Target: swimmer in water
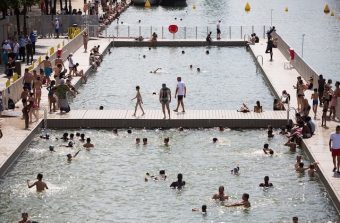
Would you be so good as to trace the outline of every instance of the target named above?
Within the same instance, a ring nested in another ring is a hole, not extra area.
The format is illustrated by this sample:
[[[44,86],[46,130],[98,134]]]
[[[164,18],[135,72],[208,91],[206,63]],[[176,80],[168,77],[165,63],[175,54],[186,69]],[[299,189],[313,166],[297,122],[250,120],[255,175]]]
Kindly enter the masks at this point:
[[[154,177],[152,175],[153,180],[157,180],[155,181],[160,180],[166,180],[167,177],[165,173],[165,170],[160,170],[159,173],[159,175]]]
[[[67,160],[68,162],[72,161],[73,157],[74,158],[79,154],[80,150],[79,150],[72,156],[71,154],[67,154]]]
[[[74,134],[72,133],[71,132],[69,140],[74,140]]]
[[[219,126],[219,131],[223,131],[222,132],[224,131],[224,127],[223,126]]]
[[[292,219],[292,223],[298,223],[298,217],[296,216],[295,215]]]
[[[32,221],[28,220],[29,216],[28,213],[23,213],[21,214],[22,220],[21,220],[17,223],[32,223]]]
[[[217,138],[213,138],[213,143],[217,143],[218,139]]]
[[[273,131],[273,127],[270,125],[268,125],[268,131],[267,129],[268,138],[273,138],[274,136]]]
[[[80,136],[79,142],[80,141],[81,142],[85,142],[85,134],[82,133]]]
[[[294,165],[295,171],[299,166],[299,165],[302,161],[302,156],[301,155],[297,155],[296,158],[296,163]]]
[[[185,54],[185,51],[183,49],[182,54]]]
[[[245,193],[242,196],[242,200],[243,201],[232,204],[224,205],[226,207],[233,207],[242,206],[246,208],[249,208],[251,205],[249,201],[249,194]]]
[[[239,170],[240,168],[238,166],[236,167],[235,168],[231,170],[231,174],[235,175],[239,175]]]
[[[73,148],[74,143],[71,141],[70,142],[69,140],[68,145],[59,145],[62,147],[68,147]]]
[[[76,134],[77,139],[78,138],[80,137],[80,133],[78,131]]]
[[[197,72],[200,72],[201,71],[200,68],[197,68]]]
[[[137,146],[138,145],[140,144],[140,138],[136,138],[135,142]]]
[[[30,186],[30,180],[27,180],[27,184],[28,188],[32,188],[32,187],[36,186],[36,190],[37,192],[41,192],[48,188],[46,183],[42,181],[43,176],[40,172],[37,176],[37,181],[36,181],[32,184]]]
[[[310,169],[308,167],[304,167],[304,163],[302,162],[301,161],[296,169],[296,172],[300,173],[304,173],[306,171],[304,170]]]
[[[69,140],[68,135],[68,133],[64,133],[62,137],[60,138],[63,139],[64,141],[68,141]]]
[[[289,151],[294,152],[296,152],[296,148],[297,144],[295,143],[293,138],[292,138],[288,140],[289,141],[284,144],[284,145],[289,147]]]
[[[266,155],[269,155],[267,154],[272,155],[274,154],[274,151],[273,150],[269,148],[269,144],[265,143],[267,144],[264,144],[264,146],[263,150]]]
[[[308,175],[311,177],[315,177],[315,173],[317,170],[317,165],[315,164],[310,164],[308,171]]]
[[[49,134],[44,134],[46,135],[41,135],[40,138],[43,139],[49,140],[50,137]]]
[[[193,65],[190,64],[189,67],[191,70],[193,67]]]
[[[225,195],[224,192],[224,186],[220,186],[218,190],[218,193],[214,194],[212,198],[212,199],[217,200],[223,201],[228,200],[229,196]]]
[[[147,138],[143,138],[143,145],[147,145]]]
[[[149,72],[151,73],[157,73],[157,71],[163,69],[161,68],[157,68],[156,70],[152,71]]]
[[[206,205],[202,205],[201,209],[197,208],[193,208],[192,211],[195,212],[201,212],[203,215],[207,214],[207,206]]]
[[[129,128],[127,131],[128,134],[131,134],[132,132],[131,128],[130,130]]]
[[[84,147],[88,150],[89,150],[94,147],[94,144],[91,143],[91,139],[89,137],[88,139],[87,137],[86,142],[83,146]]]
[[[183,127],[179,127],[178,131],[179,130],[180,131],[184,131],[184,128]]]
[[[260,187],[271,187],[274,185],[271,183],[269,183],[269,178],[270,177],[266,176],[264,178],[264,183],[260,183],[259,186]]]
[[[174,189],[179,189],[179,190],[183,187],[185,186],[185,181],[183,181],[183,176],[180,172],[177,177],[177,181],[171,183],[170,187]]]
[[[118,129],[114,128],[116,129],[113,129],[112,131],[114,135],[118,135]]]
[[[169,146],[169,137],[165,138],[164,139],[164,144],[165,146]]]
[[[49,151],[51,152],[55,152],[54,147],[55,146],[51,145],[49,147]]]

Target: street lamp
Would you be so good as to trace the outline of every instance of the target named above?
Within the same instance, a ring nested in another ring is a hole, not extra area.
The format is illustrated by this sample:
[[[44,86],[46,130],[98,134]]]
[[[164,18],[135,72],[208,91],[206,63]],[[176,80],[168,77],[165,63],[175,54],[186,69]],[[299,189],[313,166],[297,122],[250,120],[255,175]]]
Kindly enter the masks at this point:
[[[69,14],[72,14],[72,9],[71,0],[69,0]]]
[[[271,9],[271,28],[272,26],[272,13],[274,9]]]
[[[302,50],[301,55],[303,58],[304,50],[303,52],[304,48],[304,40],[305,34],[302,34]]]

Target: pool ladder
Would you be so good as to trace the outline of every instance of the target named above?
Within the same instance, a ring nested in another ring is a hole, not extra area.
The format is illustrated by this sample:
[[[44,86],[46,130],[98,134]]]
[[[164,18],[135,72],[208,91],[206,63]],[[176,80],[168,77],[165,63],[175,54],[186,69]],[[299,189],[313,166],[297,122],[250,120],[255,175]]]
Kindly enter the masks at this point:
[[[39,112],[40,110],[44,111],[44,115],[43,120],[44,118],[43,123],[43,129],[46,130],[47,128],[47,109],[45,108],[39,108]]]
[[[296,108],[292,107],[288,107],[287,112],[287,122],[288,126],[290,122],[289,123],[290,118],[289,120],[290,116],[290,112],[291,110],[295,111],[295,115],[298,113]]]

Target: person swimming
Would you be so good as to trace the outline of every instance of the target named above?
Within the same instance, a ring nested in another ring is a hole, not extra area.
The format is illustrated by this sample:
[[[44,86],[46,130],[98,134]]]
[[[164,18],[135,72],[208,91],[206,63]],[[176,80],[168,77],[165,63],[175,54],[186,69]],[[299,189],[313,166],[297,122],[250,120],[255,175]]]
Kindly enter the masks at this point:
[[[164,139],[164,144],[165,146],[169,146],[169,137],[165,138]]]
[[[41,135],[40,138],[43,139],[49,140],[50,138],[49,134],[44,134],[46,135]]]
[[[49,147],[49,151],[54,152],[55,152],[54,147],[55,146],[51,145]]]
[[[213,138],[213,143],[217,143],[218,139],[217,138]]]
[[[48,188],[46,183],[42,181],[43,175],[44,174],[39,173],[37,176],[37,181],[34,182],[34,183],[30,185],[30,180],[27,180],[27,184],[28,188],[32,188],[32,187],[36,186],[36,190],[37,192],[41,192]]]
[[[85,134],[82,133],[80,136],[80,137],[79,141],[84,142],[85,142]]]
[[[67,145],[59,145],[62,147],[68,147],[73,148],[74,144],[74,142],[73,141],[69,141]]]
[[[219,126],[219,131],[223,132],[225,129],[223,126]]]
[[[201,209],[197,208],[193,208],[192,211],[195,212],[200,212],[204,215],[208,214],[207,213],[207,205],[202,205]]]
[[[150,71],[150,73],[157,73],[157,71],[162,69],[163,68],[158,68],[153,71]]]
[[[189,67],[191,70],[193,67],[193,65],[190,64]]]
[[[147,145],[147,138],[143,138],[143,145]]]
[[[236,167],[231,170],[231,174],[238,175],[239,175],[239,170],[240,168],[238,166]]]
[[[270,125],[268,125],[268,131],[267,129],[268,138],[273,138],[274,136],[273,131],[273,127]]]
[[[67,154],[66,157],[67,155],[67,160],[68,162],[72,161],[72,159],[76,157],[79,153],[81,150],[78,150],[72,157],[72,154]]]
[[[139,145],[140,143],[140,138],[136,138],[135,141],[136,145]]]
[[[91,143],[91,139],[89,137],[88,139],[87,137],[86,142],[83,146],[84,147],[88,150],[89,150],[94,147],[94,144]]]
[[[229,196],[225,195],[224,192],[224,186],[220,186],[218,190],[218,193],[214,194],[212,198],[212,199],[217,200],[223,201],[228,200]]]
[[[185,186],[185,181],[183,181],[183,176],[180,172],[177,176],[177,181],[172,182],[170,186],[171,188],[175,189],[179,189],[179,190],[183,187]]]
[[[197,71],[198,72],[202,71],[201,70],[198,66]]]
[[[62,137],[60,138],[63,139],[64,141],[68,141],[69,140],[68,135],[68,133],[64,133]]]
[[[249,201],[249,195],[248,193],[244,193],[242,196],[242,200],[241,202],[237,202],[232,204],[224,205],[224,207],[230,207],[245,206],[243,207],[247,208],[251,207],[251,205]]]
[[[130,130],[129,128],[127,131],[128,134],[131,134],[132,132],[131,128]]]
[[[274,185],[271,183],[269,183],[269,176],[265,176],[264,179],[264,183],[260,183],[259,186],[260,187],[271,187]]]
[[[274,154],[274,151],[273,150],[269,148],[269,144],[265,143],[267,144],[264,144],[264,146],[263,150],[266,155],[269,155],[267,154],[272,155]]]

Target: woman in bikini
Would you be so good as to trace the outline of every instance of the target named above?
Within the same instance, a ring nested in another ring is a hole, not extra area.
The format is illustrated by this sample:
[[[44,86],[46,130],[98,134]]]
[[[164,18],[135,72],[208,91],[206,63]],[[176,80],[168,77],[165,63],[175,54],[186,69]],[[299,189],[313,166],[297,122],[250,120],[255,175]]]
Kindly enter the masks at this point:
[[[43,83],[42,83],[40,75],[39,77],[38,75],[35,81],[34,80],[34,84],[33,87],[34,85],[33,92],[34,90],[35,103],[37,106],[38,109],[40,107],[41,95],[42,87]]]

